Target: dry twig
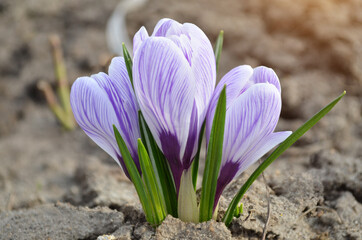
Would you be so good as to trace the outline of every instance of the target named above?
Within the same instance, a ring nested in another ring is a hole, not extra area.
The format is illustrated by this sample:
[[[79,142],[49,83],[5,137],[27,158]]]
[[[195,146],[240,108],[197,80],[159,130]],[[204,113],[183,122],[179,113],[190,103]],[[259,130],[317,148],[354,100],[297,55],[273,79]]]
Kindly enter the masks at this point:
[[[268,187],[266,179],[264,174],[262,171],[262,175],[266,190],[267,198],[267,218],[263,229],[262,240],[265,240],[266,238],[267,228],[270,218],[271,213],[270,204],[270,196]],[[259,162],[260,163],[261,163],[260,159]]]

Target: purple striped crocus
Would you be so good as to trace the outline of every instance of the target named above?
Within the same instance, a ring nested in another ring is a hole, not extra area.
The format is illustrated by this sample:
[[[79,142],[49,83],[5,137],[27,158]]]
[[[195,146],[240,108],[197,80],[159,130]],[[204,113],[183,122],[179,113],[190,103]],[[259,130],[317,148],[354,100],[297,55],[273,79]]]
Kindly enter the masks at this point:
[[[87,135],[113,158],[123,169],[127,176],[129,176],[121,155],[114,135],[113,124],[117,127],[124,140],[139,171],[140,168],[137,151],[137,140],[140,136],[138,118],[138,112],[139,108],[131,84],[123,57],[114,57],[110,65],[108,75],[102,72],[88,77],[81,77],[76,80],[71,89],[70,100],[74,116],[77,122]]]
[[[280,115],[281,107],[281,90],[278,77],[272,69],[264,67],[251,68],[250,66],[245,65],[234,68],[223,77],[214,92],[207,115],[206,126],[206,133],[207,141],[209,138],[214,114],[218,98],[224,85],[226,85],[226,113],[224,139],[222,161],[218,178],[215,201],[215,206],[217,205],[220,195],[228,183],[238,176],[261,157],[277,145],[285,140],[291,133],[290,131],[280,132],[273,132],[276,126]]]
[[[150,37],[143,26],[136,34],[133,41],[134,46],[133,77],[135,92],[142,112],[155,140],[169,162],[177,190],[179,189],[181,176],[184,171],[189,169],[196,153],[200,129],[203,123],[215,85],[216,75],[216,70],[214,53],[210,42],[204,33],[196,25],[188,23],[182,24],[170,19],[161,19]]]

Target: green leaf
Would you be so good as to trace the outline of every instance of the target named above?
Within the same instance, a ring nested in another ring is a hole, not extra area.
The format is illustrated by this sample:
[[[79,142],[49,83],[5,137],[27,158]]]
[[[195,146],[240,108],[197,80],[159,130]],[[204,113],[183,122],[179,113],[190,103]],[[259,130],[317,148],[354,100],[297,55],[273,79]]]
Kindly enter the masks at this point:
[[[151,204],[150,200],[148,196],[144,185],[140,175],[136,166],[124,141],[115,125],[113,125],[114,132],[116,140],[122,156],[123,160],[125,164],[130,177],[136,189],[138,195],[146,216],[147,221],[153,225],[155,221],[153,212],[153,208]]]
[[[214,200],[215,198],[217,181],[222,158],[223,143],[224,135],[225,120],[226,110],[226,87],[225,85],[222,91],[221,91],[215,112],[214,118],[209,141],[208,146],[204,172],[203,177],[201,196],[200,205],[200,214],[199,216],[200,222],[207,221],[211,219],[213,215]]]
[[[243,204],[242,202],[239,206],[239,207],[236,208],[234,213],[234,217],[239,218],[243,212]]]
[[[345,90],[342,94],[317,113],[293,133],[282,143],[272,153],[252,174],[239,191],[235,196],[229,206],[224,216],[223,221],[227,227],[231,222],[235,212],[238,204],[247,190],[248,190],[251,185],[266,168],[276,159],[287,149],[301,137],[334,107],[346,93]]]
[[[155,224],[158,225],[163,221],[166,216],[165,206],[160,192],[160,188],[156,180],[152,164],[151,163],[147,152],[141,140],[142,139],[138,139],[138,152],[140,164],[143,176],[143,179],[147,189],[150,196],[151,202],[152,203],[155,215]]]
[[[167,213],[171,214],[172,216],[177,217],[177,195],[172,173],[167,160],[164,156],[161,150],[160,150],[149,129],[140,110],[139,113],[139,122],[142,142],[145,143],[146,148],[150,157],[151,162],[154,170],[156,179],[158,183],[161,187],[161,195],[166,205]]]
[[[194,190],[196,190],[197,179],[198,175],[199,164],[199,160],[201,149],[202,143],[205,127],[205,120],[201,128],[199,136],[198,147],[197,152],[193,161],[192,166],[192,178],[193,182]]]
[[[128,74],[133,88],[134,88],[133,83],[132,66],[133,66],[132,59],[130,56],[130,55],[124,43],[122,43],[123,53],[124,58]]]
[[[216,71],[218,71],[219,65],[219,63],[221,55],[223,44],[223,38],[224,32],[225,31],[221,30],[216,41],[215,48],[214,53],[215,51],[216,67]]]

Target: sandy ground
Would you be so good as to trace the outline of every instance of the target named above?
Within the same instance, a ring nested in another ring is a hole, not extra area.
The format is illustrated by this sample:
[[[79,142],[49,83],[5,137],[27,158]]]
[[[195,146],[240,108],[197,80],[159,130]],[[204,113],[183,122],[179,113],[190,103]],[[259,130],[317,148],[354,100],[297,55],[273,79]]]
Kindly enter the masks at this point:
[[[101,71],[110,54],[106,44],[105,27],[108,18],[117,4],[118,0],[95,1],[0,0],[0,220],[0,239],[113,239],[260,239],[267,216],[266,186],[270,193],[271,211],[266,239],[362,239],[362,104],[362,2],[358,0],[302,0],[206,1],[149,0],[144,6],[127,15],[128,30],[131,37],[143,24],[150,31],[161,17],[170,17],[182,22],[192,22],[200,26],[213,42],[221,28],[225,31],[225,45],[221,59],[219,78],[230,69],[241,64],[264,65],[274,68],[281,80],[283,104],[282,117],[278,126],[278,130],[295,130],[306,120],[345,89],[347,94],[335,109],[282,156],[265,173],[267,185],[260,178],[243,198],[244,212],[239,219],[234,219],[229,230],[221,223],[213,221],[197,225],[183,223],[169,216],[156,231],[146,223],[134,190],[115,162],[91,141],[79,128],[71,132],[64,131],[49,110],[43,96],[35,87],[39,80],[55,81],[48,41],[49,34],[56,33],[61,37],[69,78],[73,82],[77,77]],[[249,170],[224,192],[220,206],[221,216],[228,202],[253,170]]]

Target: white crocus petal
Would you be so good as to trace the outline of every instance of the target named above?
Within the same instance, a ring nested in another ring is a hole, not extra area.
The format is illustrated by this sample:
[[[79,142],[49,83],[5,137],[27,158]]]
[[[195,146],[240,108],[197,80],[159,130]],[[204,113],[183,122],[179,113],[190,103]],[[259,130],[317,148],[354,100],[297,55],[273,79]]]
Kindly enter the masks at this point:
[[[181,24],[174,20],[167,18],[163,18],[165,19],[161,19],[156,25],[152,34],[152,36],[157,37],[168,37],[172,35],[180,35],[182,32],[182,24]]]
[[[195,25],[188,23],[182,24],[170,19],[162,19],[157,24],[151,36],[142,42],[135,52],[133,72],[136,92],[140,107],[153,134],[156,141],[168,160],[175,180],[176,188],[178,187],[183,170],[189,169],[197,150],[199,134],[215,86],[216,74],[215,58],[211,44],[204,33]],[[139,90],[136,84],[137,80],[140,87],[147,86]],[[140,66],[141,60],[145,61]]]
[[[120,123],[120,128],[119,130],[132,154],[132,157],[136,158],[138,146],[137,140],[140,136],[138,117],[139,108],[135,94],[132,85],[130,81],[125,62],[123,57],[117,57],[113,58],[109,67],[109,77],[111,85],[110,91],[104,88],[110,94],[109,98],[115,110],[118,120]]]
[[[185,57],[189,63],[193,73],[196,89],[195,100],[198,116],[197,130],[199,131],[206,114],[207,109],[213,92],[215,87],[216,79],[216,66],[213,48],[209,40],[202,30],[195,25],[190,23],[181,24],[171,19],[161,19],[156,26],[152,36],[157,36],[169,38],[181,49]]]
[[[252,151],[260,140],[273,132],[278,121],[281,109],[281,97],[277,89],[274,85],[266,83],[256,84],[247,89],[244,93],[237,98],[232,106],[228,109],[225,122],[224,146],[223,151],[224,155],[222,160],[227,161],[240,162],[247,155],[249,151]]]
[[[121,134],[138,168],[139,166],[137,151],[137,140],[140,136],[138,121],[138,106],[128,75],[124,60],[121,56],[112,60],[109,69],[109,75],[102,73],[95,74],[90,77],[83,77],[76,80],[72,87],[70,98],[72,109],[76,120],[80,126],[93,141],[95,142],[118,162],[127,174],[113,131],[113,125],[115,125]]]
[[[145,27],[141,27],[139,31],[134,35],[133,42],[133,53],[135,56],[136,52],[144,40],[146,40],[149,36],[147,30],[146,31]]]
[[[284,131],[282,132],[276,132],[269,135],[260,140],[260,142],[256,145],[255,149],[253,149],[246,155],[242,159],[240,162],[240,167],[236,175],[236,177],[238,176],[249,167],[263,156],[272,149],[289,137],[292,133],[291,131]]]
[[[137,96],[141,110],[150,129],[156,141],[163,151],[169,161],[177,161],[181,159],[186,145],[190,124],[191,111],[194,103],[195,91],[195,84],[192,77],[190,67],[182,52],[170,39],[165,38],[149,37],[135,54],[133,67],[135,91]]]
[[[194,76],[196,83],[196,89],[195,102],[198,110],[199,118],[199,127],[201,127],[203,121],[206,115],[207,110],[215,87],[216,81],[216,65],[214,53],[212,46],[209,40],[202,30],[197,27],[196,25],[188,23],[183,24],[183,32],[186,32],[190,39],[190,45],[192,46],[191,63],[192,72]]]
[[[248,81],[249,86],[241,95],[237,97],[229,108],[226,113],[222,163],[219,174],[215,201],[217,202],[225,186],[247,168],[275,146],[285,140],[292,132],[285,132],[273,133],[279,118],[281,107],[281,98],[280,93],[275,85],[268,83],[251,83]]]
[[[250,79],[253,83],[268,83],[273,84],[278,90],[280,94],[281,92],[281,88],[278,76],[276,74],[273,69],[267,67],[261,66],[254,68],[254,70],[253,74]]]
[[[118,120],[114,111],[113,107],[108,98],[107,95],[94,79],[89,77],[81,77],[76,80],[72,87],[71,96],[70,96],[73,113],[78,125],[84,130],[86,134],[115,160],[120,164],[117,155],[120,155],[114,138],[112,126],[114,123],[119,130]]]
[[[209,139],[210,134],[212,126],[213,118],[216,107],[219,97],[219,96],[225,84],[226,86],[226,99],[227,109],[232,106],[234,102],[237,98],[239,96],[245,91],[246,87],[249,87],[248,82],[253,73],[253,68],[248,65],[243,65],[234,68],[230,71],[221,79],[216,88],[213,94],[207,114],[206,121],[206,139]]]

